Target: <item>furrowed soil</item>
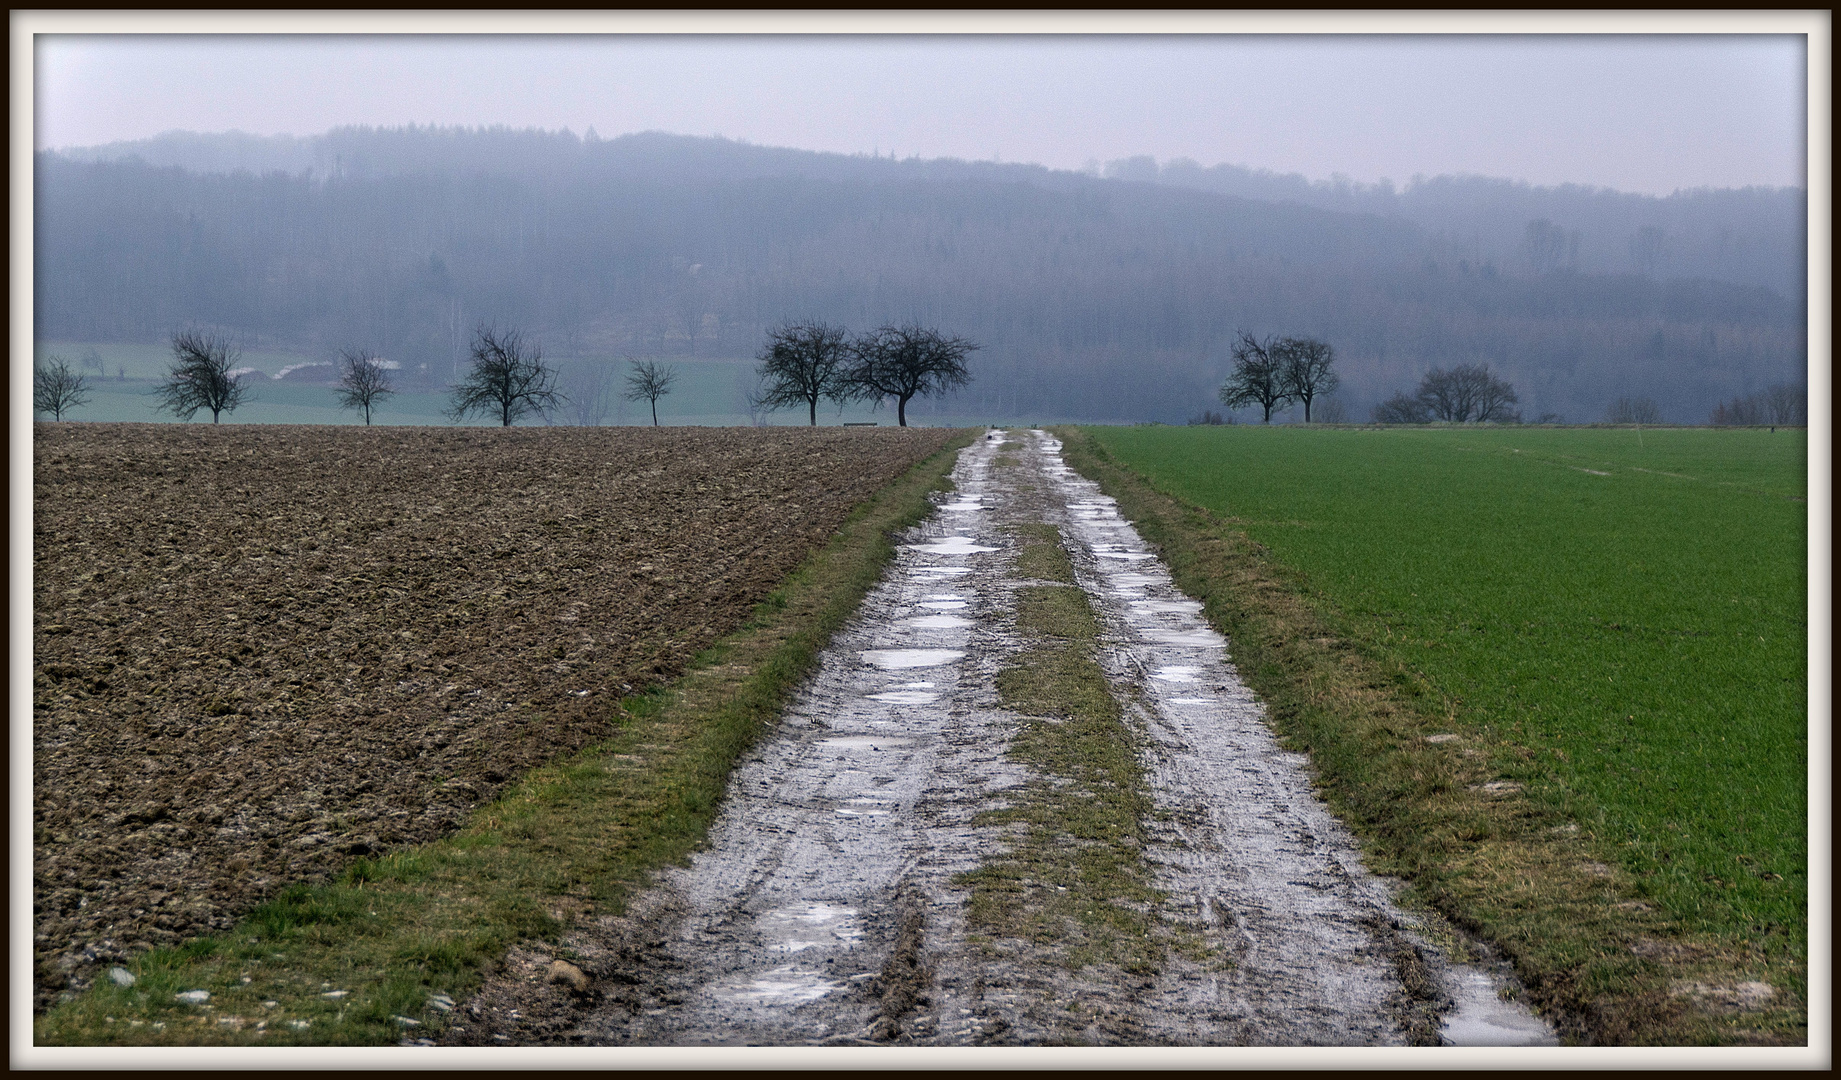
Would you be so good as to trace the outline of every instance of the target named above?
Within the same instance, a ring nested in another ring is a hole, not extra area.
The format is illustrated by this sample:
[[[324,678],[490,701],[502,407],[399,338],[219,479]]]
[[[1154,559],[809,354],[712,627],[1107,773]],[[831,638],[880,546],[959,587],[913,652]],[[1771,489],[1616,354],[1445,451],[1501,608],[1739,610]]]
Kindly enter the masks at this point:
[[[287,883],[323,881],[352,860],[442,836],[527,769],[594,743],[610,733],[613,700],[676,676],[696,653],[739,625],[870,494],[947,443],[949,431],[834,429],[467,429],[126,425],[37,425],[34,435],[34,871],[36,1008],[87,986],[102,965],[229,926]]]

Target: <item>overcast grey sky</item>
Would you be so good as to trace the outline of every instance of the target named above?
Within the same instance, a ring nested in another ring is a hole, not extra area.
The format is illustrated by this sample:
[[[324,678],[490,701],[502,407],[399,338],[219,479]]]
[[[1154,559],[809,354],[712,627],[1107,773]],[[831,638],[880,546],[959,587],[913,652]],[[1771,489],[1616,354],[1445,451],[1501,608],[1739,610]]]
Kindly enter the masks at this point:
[[[1574,182],[1659,194],[1696,186],[1806,185],[1804,42],[1797,36],[1575,36],[743,37],[40,36],[36,45],[36,145],[45,148],[137,139],[174,129],[308,135],[344,124],[508,125],[597,130],[602,137],[651,129],[818,150],[1026,161],[1067,168],[1139,154],[1371,181],[1470,172],[1547,184]]]

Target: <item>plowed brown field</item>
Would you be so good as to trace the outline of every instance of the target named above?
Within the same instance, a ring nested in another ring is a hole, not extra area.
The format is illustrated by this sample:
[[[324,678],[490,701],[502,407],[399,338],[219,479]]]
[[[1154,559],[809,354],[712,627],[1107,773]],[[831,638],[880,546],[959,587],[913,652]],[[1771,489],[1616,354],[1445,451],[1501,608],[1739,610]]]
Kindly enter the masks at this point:
[[[36,996],[41,1007],[112,959],[229,926],[240,913],[287,882],[323,878],[355,856],[435,838],[524,768],[591,743],[610,729],[609,697],[676,674],[696,652],[733,628],[869,494],[945,444],[949,432],[908,429],[472,429],[38,424],[34,436],[34,791]]]

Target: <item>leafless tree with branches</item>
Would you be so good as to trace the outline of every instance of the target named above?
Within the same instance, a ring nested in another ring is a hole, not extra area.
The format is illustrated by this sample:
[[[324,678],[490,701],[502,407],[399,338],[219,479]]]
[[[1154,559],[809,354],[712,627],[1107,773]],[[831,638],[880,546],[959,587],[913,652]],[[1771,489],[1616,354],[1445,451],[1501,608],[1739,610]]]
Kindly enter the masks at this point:
[[[1717,405],[1709,421],[1713,426],[1800,426],[1807,423],[1807,387],[1791,384],[1776,384],[1761,392],[1736,397]]]
[[[210,410],[215,425],[222,413],[232,411],[249,397],[249,389],[241,374],[232,373],[241,353],[222,335],[198,330],[175,332],[172,338],[173,361],[166,378],[154,392],[161,402],[158,407],[186,421],[202,409]]]
[[[1510,412],[1509,407],[1519,401],[1511,384],[1491,375],[1486,365],[1459,365],[1448,371],[1435,368],[1424,376],[1415,396],[1432,419],[1453,422],[1485,422],[1518,420],[1519,414]]]
[[[1792,384],[1777,384],[1767,388],[1763,395],[1769,422],[1774,425],[1799,426],[1807,423],[1808,395],[1806,387]]]
[[[599,426],[605,422],[611,410],[609,363],[597,360],[583,360],[567,365],[562,372],[561,377],[570,407],[570,415],[578,426]]]
[[[452,404],[446,414],[457,423],[474,412],[497,417],[506,428],[531,413],[546,418],[550,411],[567,403],[567,398],[554,388],[555,372],[541,363],[541,350],[534,346],[526,347],[517,331],[502,332],[483,324],[475,330],[471,351],[472,367],[467,377],[452,389]]]
[[[852,366],[846,378],[852,396],[878,404],[888,397],[896,400],[899,426],[906,427],[905,407],[915,396],[937,396],[967,384],[971,378],[966,358],[981,346],[963,338],[944,336],[936,330],[912,324],[884,326],[858,338],[854,344]]]
[[[1397,393],[1390,398],[1374,407],[1372,411],[1373,422],[1380,424],[1422,424],[1431,421],[1431,414],[1424,404],[1416,397],[1403,393]]]
[[[1652,399],[1620,397],[1607,409],[1606,421],[1613,424],[1655,425],[1662,423],[1658,406]]]
[[[1263,410],[1263,422],[1269,423],[1273,409],[1290,400],[1284,360],[1280,354],[1281,342],[1271,338],[1261,340],[1246,332],[1240,332],[1232,348],[1234,369],[1219,392],[1220,400],[1231,409],[1258,404]]]
[[[1283,338],[1273,348],[1273,358],[1278,363],[1282,387],[1288,397],[1303,404],[1305,423],[1311,422],[1312,400],[1333,393],[1341,381],[1332,368],[1335,358],[1333,348],[1326,342],[1309,338]]]
[[[762,385],[755,398],[759,405],[769,409],[807,405],[810,426],[815,426],[818,402],[828,398],[841,404],[851,396],[850,367],[854,354],[847,330],[819,322],[790,323],[771,329],[760,356],[757,370]]]
[[[649,401],[654,426],[658,426],[657,400],[669,393],[677,378],[677,373],[673,368],[656,360],[637,361],[629,359],[630,371],[626,378],[628,389],[625,396],[629,401]]]
[[[66,360],[61,356],[53,355],[42,365],[35,365],[33,391],[34,411],[42,413],[49,413],[54,421],[61,421],[64,413],[86,403],[89,395],[83,376],[71,370]]]
[[[337,392],[342,407],[362,411],[366,426],[371,425],[373,409],[379,406],[383,399],[395,393],[382,359],[363,349],[341,350],[339,365],[340,388]]]

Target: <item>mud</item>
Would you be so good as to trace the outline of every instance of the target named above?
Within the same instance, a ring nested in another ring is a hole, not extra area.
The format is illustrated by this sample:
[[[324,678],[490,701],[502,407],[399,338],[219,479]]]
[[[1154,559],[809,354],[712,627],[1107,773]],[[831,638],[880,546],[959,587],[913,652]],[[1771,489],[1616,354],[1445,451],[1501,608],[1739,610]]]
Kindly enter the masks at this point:
[[[574,997],[510,970],[480,994],[481,1007],[446,1037],[453,1043],[906,1045],[1519,1045],[1554,1042],[1547,1025],[1507,999],[1504,972],[1454,964],[1428,943],[1428,927],[1395,905],[1389,885],[1362,868],[1354,841],[1313,795],[1305,759],[1279,749],[1231,664],[1228,647],[1098,489],[1063,466],[1051,436],[995,433],[961,453],[954,496],[914,534],[769,741],[737,773],[709,846],[626,915],[580,928],[564,946],[595,979],[596,991]],[[1141,742],[1157,808],[1146,852],[1164,896],[1153,915],[1195,947],[1170,950],[1154,971],[1071,965],[1052,941],[995,940],[968,924],[968,891],[954,880],[1006,845],[1008,833],[975,821],[1033,775],[1005,753],[1021,719],[998,707],[995,676],[1022,648],[1013,631],[1020,524],[1058,525],[1078,581],[1103,623],[1099,661]]]
[[[733,628],[869,495],[945,443],[949,432],[822,429],[480,429],[44,424],[34,427],[33,588],[35,1006],[81,989],[110,962],[225,927],[287,882],[322,879],[354,860],[441,836],[530,767],[587,745],[610,731],[608,702],[633,688],[675,676],[693,654]]]

